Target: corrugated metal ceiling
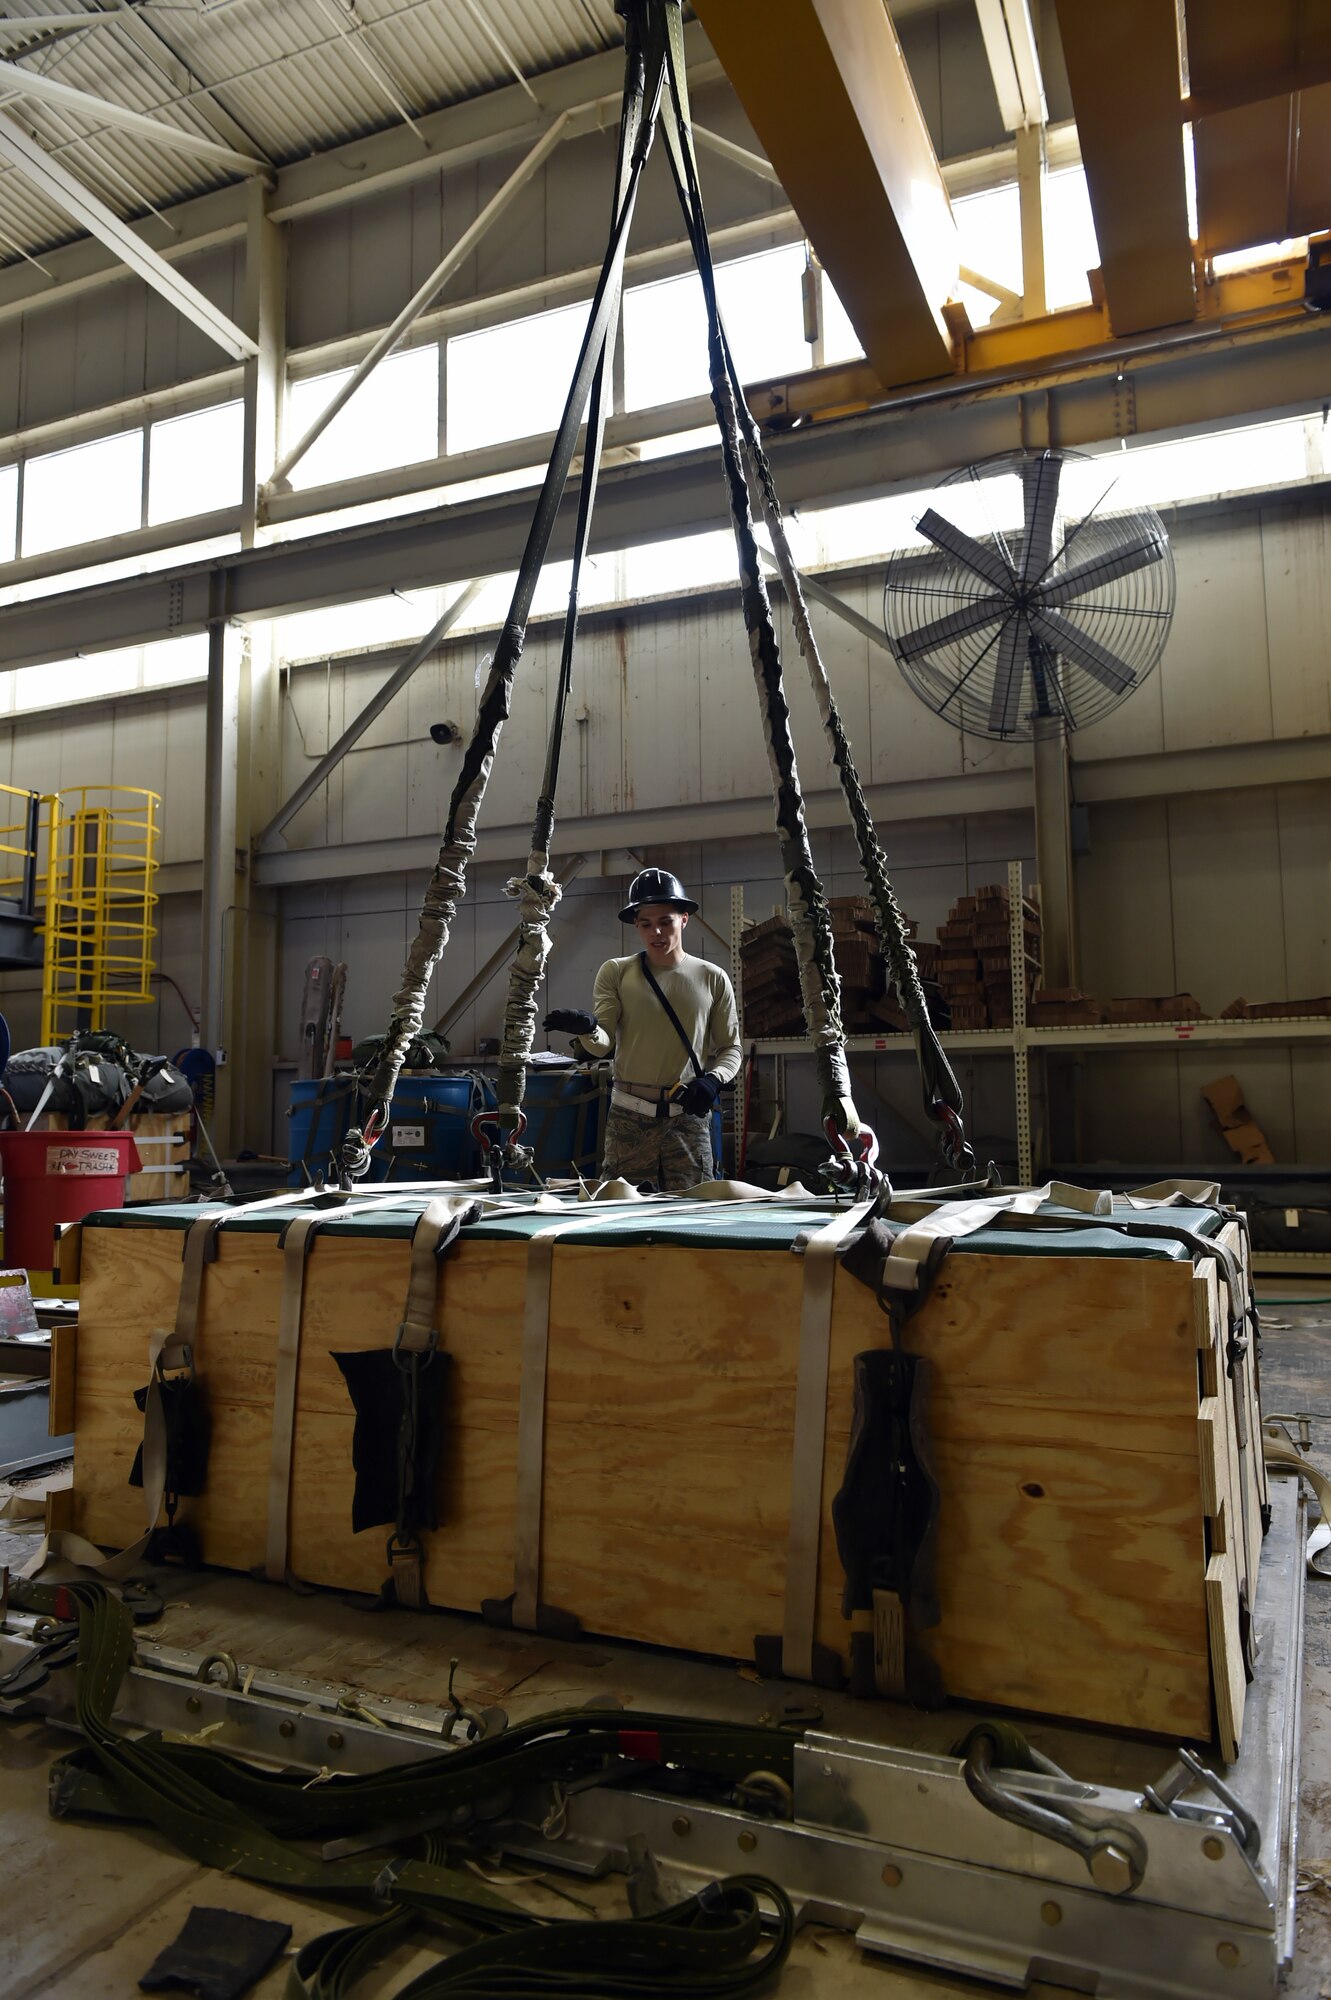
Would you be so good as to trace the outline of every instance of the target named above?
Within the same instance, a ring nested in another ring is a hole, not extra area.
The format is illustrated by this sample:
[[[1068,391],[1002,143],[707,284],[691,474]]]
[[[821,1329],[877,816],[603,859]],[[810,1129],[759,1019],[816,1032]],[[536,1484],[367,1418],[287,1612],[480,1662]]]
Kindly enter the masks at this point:
[[[0,56],[26,69],[279,165],[524,79],[539,99],[539,77],[562,65],[621,45],[623,35],[611,0],[279,0],[146,0],[128,7],[66,0],[6,0]],[[30,97],[6,74],[0,105],[116,214],[131,218],[231,179],[228,170],[104,124],[93,107],[72,109]],[[0,165],[0,264],[84,233],[12,166]],[[71,14],[83,12],[89,26],[71,24]]]

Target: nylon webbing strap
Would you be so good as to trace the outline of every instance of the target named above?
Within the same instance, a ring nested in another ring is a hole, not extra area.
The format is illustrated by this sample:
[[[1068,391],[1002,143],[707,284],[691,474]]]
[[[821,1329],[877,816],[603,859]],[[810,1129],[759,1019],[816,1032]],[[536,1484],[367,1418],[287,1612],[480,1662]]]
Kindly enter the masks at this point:
[[[831,1322],[837,1251],[847,1234],[863,1220],[871,1204],[865,1202],[846,1209],[809,1240],[805,1248],[791,1479],[791,1495],[782,1646],[782,1672],[790,1678],[812,1679],[819,1547],[822,1527],[822,1503]]]
[[[559,1241],[579,1231],[604,1227],[606,1216],[602,1211],[535,1232],[528,1245],[518,1412],[516,1511],[514,1553],[514,1588],[511,1617],[514,1628],[535,1630],[539,1603],[544,1473],[545,1411],[554,1249]],[[653,1213],[677,1212],[688,1204],[654,1204]]]
[[[303,1317],[306,1262],[322,1217],[318,1214],[298,1215],[288,1226],[283,1247],[284,1269],[280,1303],[269,1477],[265,1572],[271,1581],[284,1582],[287,1574],[290,1490],[298,1365]]]
[[[517,1476],[512,1625],[527,1630],[535,1630],[539,1592],[543,1489],[544,1427],[554,1244],[569,1225],[558,1225],[534,1234],[528,1248],[521,1359],[517,1444]]]
[[[1294,1472],[1307,1480],[1321,1508],[1322,1518],[1311,1530],[1305,1552],[1305,1561],[1308,1572],[1325,1577],[1329,1573],[1315,1563],[1315,1557],[1331,1543],[1331,1478],[1298,1451],[1294,1444],[1281,1440],[1269,1427],[1263,1434],[1263,1456],[1265,1465]]]

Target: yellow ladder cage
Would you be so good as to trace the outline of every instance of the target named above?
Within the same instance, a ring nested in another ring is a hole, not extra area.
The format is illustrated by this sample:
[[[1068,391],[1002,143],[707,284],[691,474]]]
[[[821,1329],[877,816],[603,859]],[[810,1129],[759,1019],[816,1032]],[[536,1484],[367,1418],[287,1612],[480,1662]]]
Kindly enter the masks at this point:
[[[0,783],[0,901],[12,903],[25,912],[32,912],[36,899],[37,866],[41,797],[36,791]]]
[[[105,1028],[109,1009],[151,1002],[157,896],[154,885],[159,865],[161,795],[139,788],[111,785],[67,788],[46,797],[47,864],[43,978],[42,1038],[46,1046],[61,1043],[77,1030]]]

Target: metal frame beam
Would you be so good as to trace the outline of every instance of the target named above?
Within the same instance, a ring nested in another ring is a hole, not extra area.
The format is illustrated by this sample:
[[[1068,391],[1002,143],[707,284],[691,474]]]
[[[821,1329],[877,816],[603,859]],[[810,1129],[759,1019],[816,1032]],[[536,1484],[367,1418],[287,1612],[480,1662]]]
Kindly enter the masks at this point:
[[[245,174],[270,172],[269,163],[255,156],[93,94],[60,82],[58,78],[0,59],[0,87],[9,89],[9,100],[29,98],[51,104],[71,114],[126,131],[147,142],[189,154],[216,167]]]
[[[93,234],[170,303],[234,359],[250,358],[257,350],[251,339],[153,250],[63,166],[35,142],[7,113],[0,109],[0,156],[6,157],[18,171],[69,216]]]
[[[1000,378],[967,379],[897,398],[866,414],[771,435],[768,449],[779,488],[788,506],[867,497],[921,482],[959,463],[1018,445],[1101,443],[1125,433],[1175,432],[1264,412],[1321,406],[1331,354],[1331,320],[1292,312],[1273,323],[1195,328],[1168,341],[1113,345],[1090,360],[1075,356],[1041,368],[1022,361]],[[213,574],[229,577],[231,615],[247,620],[516,569],[530,525],[532,493],[519,491],[356,526],[0,607],[0,666],[35,664],[208,628]],[[607,468],[601,481],[597,528],[606,548],[656,540],[725,523],[725,501],[711,449]],[[571,551],[576,494],[571,492],[555,526],[550,557],[558,561]],[[339,504],[355,504],[349,487]]]
[[[1047,107],[1038,46],[1027,0],[975,0],[987,58],[1004,127],[1012,133],[1033,126],[1043,126],[1047,120]]]

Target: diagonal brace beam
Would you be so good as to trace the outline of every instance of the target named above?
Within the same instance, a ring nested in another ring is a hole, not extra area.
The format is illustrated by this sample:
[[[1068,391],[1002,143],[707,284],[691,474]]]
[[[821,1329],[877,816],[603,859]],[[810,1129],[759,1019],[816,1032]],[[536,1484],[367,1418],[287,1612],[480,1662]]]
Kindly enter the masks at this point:
[[[90,232],[235,360],[251,359],[259,352],[255,343],[208,299],[143,242],[139,236],[28,135],[9,115],[0,109],[0,157],[7,158],[24,177],[72,219]]]
[[[287,476],[334,420],[379,362],[390,352],[566,135],[572,114],[566,111],[558,116],[379,337],[309,428],[281,457],[268,484],[269,491],[290,491]]]
[[[271,172],[269,163],[249,153],[238,151],[187,129],[130,109],[116,102],[65,84],[56,78],[10,61],[0,61],[0,84],[18,96],[51,103],[73,115],[128,131],[154,144],[181,151],[225,169],[246,174]],[[84,20],[95,21],[99,17],[90,14]]]
[[[486,579],[469,581],[446,608],[439,620],[412,649],[258,835],[254,844],[258,850],[270,845],[331,774],[352,747],[401,690],[477,596]]]

